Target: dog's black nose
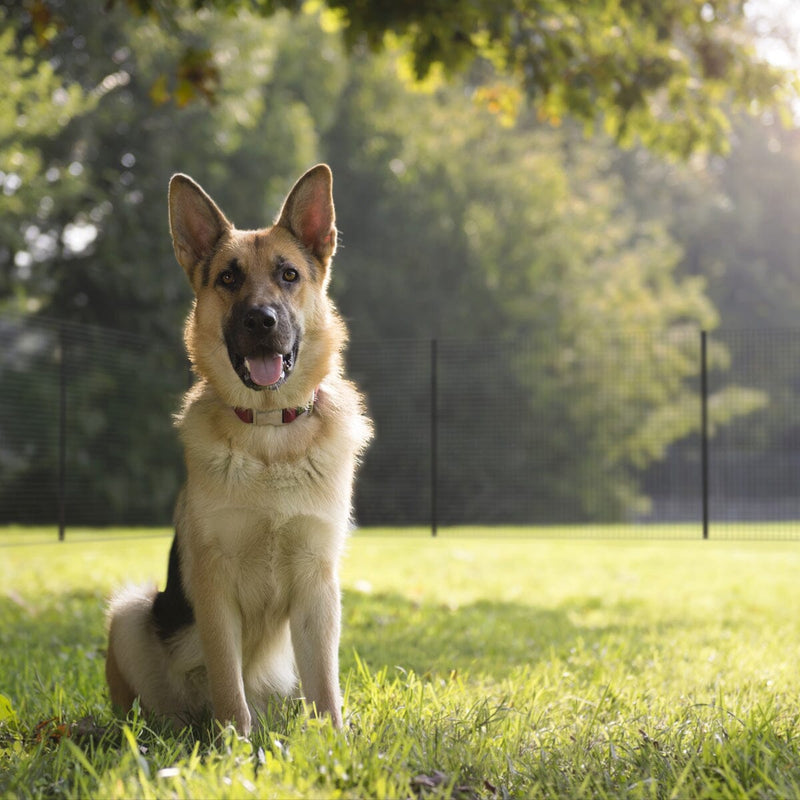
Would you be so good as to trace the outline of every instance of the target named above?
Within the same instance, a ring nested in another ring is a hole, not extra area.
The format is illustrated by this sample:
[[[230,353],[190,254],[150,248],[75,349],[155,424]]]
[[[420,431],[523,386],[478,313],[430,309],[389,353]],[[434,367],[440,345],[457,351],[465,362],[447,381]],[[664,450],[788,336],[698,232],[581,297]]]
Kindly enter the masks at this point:
[[[265,306],[255,306],[248,311],[245,316],[243,322],[244,328],[251,332],[255,333],[261,330],[267,330],[273,328],[277,323],[277,316],[275,311],[271,307]]]

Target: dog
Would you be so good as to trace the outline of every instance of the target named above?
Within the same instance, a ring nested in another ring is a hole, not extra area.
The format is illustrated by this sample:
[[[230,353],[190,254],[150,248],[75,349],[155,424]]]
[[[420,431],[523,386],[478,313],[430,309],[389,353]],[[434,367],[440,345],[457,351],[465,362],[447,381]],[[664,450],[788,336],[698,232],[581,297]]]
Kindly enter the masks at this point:
[[[110,600],[106,676],[113,706],[126,713],[138,696],[143,711],[170,720],[176,728],[199,723],[211,714],[220,725],[232,724],[244,736],[279,697],[298,697],[298,679],[311,714],[328,715],[336,728],[343,725],[338,665],[341,606],[337,567],[351,519],[351,498],[355,471],[372,432],[360,392],[343,375],[342,355],[347,331],[327,292],[337,243],[331,169],[322,163],[305,173],[291,189],[273,226],[258,230],[237,230],[204,190],[188,176],[176,173],[169,182],[169,219],[174,252],[196,295],[185,326],[184,339],[196,379],[175,419],[185,453],[186,480],[176,503],[175,526],[164,591],[128,587]]]

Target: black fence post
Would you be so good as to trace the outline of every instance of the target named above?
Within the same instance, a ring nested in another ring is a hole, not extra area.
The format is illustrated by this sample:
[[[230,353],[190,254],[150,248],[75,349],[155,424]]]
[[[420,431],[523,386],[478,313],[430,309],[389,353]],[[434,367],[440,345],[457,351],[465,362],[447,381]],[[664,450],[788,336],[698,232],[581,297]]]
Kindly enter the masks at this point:
[[[65,541],[66,515],[66,416],[67,394],[67,348],[65,327],[62,323],[59,327],[59,343],[58,347],[59,365],[59,416],[58,439],[58,503],[59,541]]]
[[[701,395],[701,480],[702,502],[702,523],[703,539],[709,539],[709,451],[708,386],[707,339],[707,331],[701,330],[701,339],[700,387]]]
[[[430,468],[431,474],[431,532],[433,537],[437,537],[438,525],[438,385],[438,364],[437,341],[434,337],[431,341],[430,358],[430,372],[431,376],[430,389],[430,400],[431,406],[430,410],[431,428],[430,432],[431,456]]]

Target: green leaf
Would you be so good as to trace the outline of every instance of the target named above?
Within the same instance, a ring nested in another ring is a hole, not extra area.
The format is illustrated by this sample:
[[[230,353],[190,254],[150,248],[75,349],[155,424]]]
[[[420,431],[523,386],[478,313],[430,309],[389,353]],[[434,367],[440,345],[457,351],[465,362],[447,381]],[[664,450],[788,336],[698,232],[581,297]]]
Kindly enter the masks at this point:
[[[16,724],[17,716],[11,701],[7,696],[0,694],[0,724]]]

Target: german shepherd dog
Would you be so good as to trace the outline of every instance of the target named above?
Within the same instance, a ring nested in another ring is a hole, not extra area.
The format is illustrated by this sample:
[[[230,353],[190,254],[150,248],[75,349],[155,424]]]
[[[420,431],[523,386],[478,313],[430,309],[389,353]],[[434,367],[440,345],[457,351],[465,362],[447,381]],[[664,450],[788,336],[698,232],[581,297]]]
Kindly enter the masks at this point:
[[[169,219],[175,255],[190,281],[196,297],[185,327],[185,343],[197,378],[175,419],[185,452],[187,479],[178,499],[165,590],[125,588],[111,600],[106,675],[113,705],[126,712],[138,696],[143,711],[169,719],[177,727],[199,722],[208,715],[246,735],[277,696],[298,696],[298,678],[311,713],[329,715],[336,728],[343,724],[338,671],[340,600],[337,565],[349,525],[354,471],[372,430],[357,389],[343,377],[341,356],[347,330],[326,293],[337,240],[330,168],[321,163],[304,174],[290,191],[274,226],[254,231],[237,230],[199,185],[181,173],[172,177],[169,189]]]

